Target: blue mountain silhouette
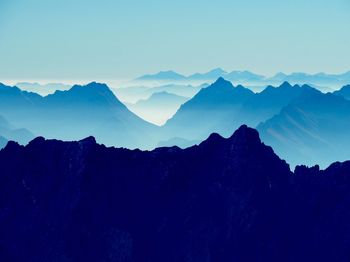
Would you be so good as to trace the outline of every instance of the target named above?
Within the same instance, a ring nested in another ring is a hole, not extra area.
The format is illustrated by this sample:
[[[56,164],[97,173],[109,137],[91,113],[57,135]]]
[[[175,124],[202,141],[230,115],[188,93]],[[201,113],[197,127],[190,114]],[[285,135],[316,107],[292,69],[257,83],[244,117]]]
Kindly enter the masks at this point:
[[[128,110],[126,106],[120,102],[106,85],[93,82],[85,86],[76,85],[67,91],[56,91],[54,94],[43,97],[36,94],[23,91],[15,87],[0,86],[0,109],[3,115],[14,125],[28,128],[35,134],[47,137],[68,140],[76,140],[87,136],[94,135],[99,142],[111,145],[116,145],[130,147],[148,147],[157,143],[152,136],[155,132],[155,126],[143,120]]]

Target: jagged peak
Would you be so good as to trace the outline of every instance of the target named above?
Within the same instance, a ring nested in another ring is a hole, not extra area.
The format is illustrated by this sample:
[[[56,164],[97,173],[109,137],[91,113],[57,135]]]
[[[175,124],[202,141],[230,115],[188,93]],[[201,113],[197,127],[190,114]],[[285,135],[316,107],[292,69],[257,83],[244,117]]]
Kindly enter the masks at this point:
[[[293,87],[288,81],[284,81],[279,87],[280,88],[292,88]]]
[[[229,139],[236,139],[240,140],[243,139],[247,140],[248,139],[256,142],[261,143],[261,142],[258,131],[256,129],[248,127],[247,125],[241,125],[232,135]]]
[[[224,86],[228,86],[233,87],[232,83],[229,81],[224,79],[223,77],[219,77],[211,86],[219,86],[217,85]]]

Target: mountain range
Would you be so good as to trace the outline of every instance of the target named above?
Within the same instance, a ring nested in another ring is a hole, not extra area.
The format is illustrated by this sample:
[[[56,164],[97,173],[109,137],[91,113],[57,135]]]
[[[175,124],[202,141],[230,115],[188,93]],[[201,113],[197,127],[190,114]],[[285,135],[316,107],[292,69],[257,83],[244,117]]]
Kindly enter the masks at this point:
[[[61,83],[52,83],[42,84],[35,82],[20,82],[14,85],[23,90],[37,93],[41,95],[47,95],[53,93],[58,90],[62,90],[61,91],[70,89],[73,86]]]
[[[27,128],[37,136],[41,136],[65,140],[78,140],[93,134],[99,142],[109,145],[113,145],[134,148],[146,148],[157,144],[153,137],[156,128],[157,127],[145,121],[127,109],[125,105],[119,101],[106,85],[93,82],[85,86],[76,85],[66,91],[57,91],[53,94],[43,97],[37,94],[23,91],[15,87],[0,85],[0,113],[14,126]]]
[[[264,80],[265,78],[264,76],[252,73],[248,71],[237,71],[227,72],[220,68],[217,68],[205,73],[196,73],[189,76],[185,76],[173,71],[162,71],[158,73],[154,74],[145,75],[137,78],[134,80],[139,81],[184,81],[188,80],[193,81],[212,81],[220,77],[224,77],[229,80],[234,81],[251,82]]]
[[[296,85],[292,86],[287,81],[278,87],[269,86],[260,93],[255,93],[241,86],[234,87],[229,81],[219,78],[216,82],[207,88],[203,88],[198,94],[181,106],[175,115],[167,121],[163,128],[168,137],[180,138],[187,142],[202,140],[214,131],[224,136],[227,136],[234,130],[243,124],[259,128],[263,141],[272,146],[278,154],[294,166],[298,164],[314,165],[319,164],[324,167],[328,166],[332,161],[349,159],[350,151],[346,141],[350,141],[348,132],[350,120],[350,101],[338,95],[329,93],[325,94],[307,85],[300,86]],[[164,145],[169,145],[176,140],[170,140]],[[346,86],[342,90],[346,90]]]
[[[188,76],[182,75],[173,71],[162,71],[158,73],[142,76],[134,80],[139,81],[146,81],[160,82],[164,81],[169,82],[207,81],[214,82],[217,78],[222,77],[230,81],[241,84],[278,85],[284,82],[288,82],[292,84],[307,84],[319,87],[319,89],[328,91],[339,88],[340,86],[348,84],[350,81],[350,71],[340,74],[334,74],[318,73],[314,74],[300,73],[296,73],[286,74],[281,72],[271,77],[261,75],[247,71],[236,71],[228,72],[220,68],[217,68],[205,73],[196,73]]]
[[[348,261],[350,257],[348,248],[350,244],[349,212],[350,198],[350,162],[336,163],[322,171],[317,166],[310,168],[299,166],[292,173],[288,165],[275,154],[272,149],[262,143],[256,130],[243,126],[227,139],[213,133],[199,145],[182,150],[176,147],[146,151],[110,148],[97,144],[93,137],[76,142],[64,142],[37,138],[24,147],[10,141],[0,154],[0,261],[207,261]]]
[[[201,88],[209,86],[205,83],[200,85],[191,85],[187,84],[183,85],[179,84],[169,84],[154,86],[136,86],[122,87],[113,89],[114,92],[120,100],[126,103],[135,103],[140,100],[149,98],[153,94],[163,92],[165,92],[185,97],[193,97]]]
[[[35,136],[67,140],[78,140],[91,135],[95,136],[98,142],[106,145],[132,148],[151,149],[157,146],[175,146],[186,147],[197,144],[214,132],[227,137],[242,124],[257,128],[261,134],[262,140],[273,147],[276,152],[293,166],[300,164],[327,166],[336,160],[347,160],[350,155],[348,148],[350,113],[348,96],[349,86],[345,86],[337,92],[325,94],[308,85],[292,85],[286,82],[277,87],[269,86],[257,94],[240,85],[235,86],[221,77],[210,86],[203,86],[193,98],[189,99],[172,94],[162,92],[151,95],[149,100],[141,101],[135,105],[129,105],[131,112],[114,94],[106,85],[93,82],[85,86],[76,85],[66,91],[58,91],[45,97],[13,87],[0,85],[0,113],[10,125],[2,124],[1,134],[3,146],[7,140],[14,140],[25,144]],[[133,111],[149,120],[160,124],[174,114],[161,128],[144,120],[131,111]]]
[[[19,128],[19,129],[12,126],[4,117],[0,116],[0,148],[4,147],[8,140],[11,140],[16,141],[22,144],[26,144],[31,140],[35,137],[34,136],[29,130],[23,128]]]

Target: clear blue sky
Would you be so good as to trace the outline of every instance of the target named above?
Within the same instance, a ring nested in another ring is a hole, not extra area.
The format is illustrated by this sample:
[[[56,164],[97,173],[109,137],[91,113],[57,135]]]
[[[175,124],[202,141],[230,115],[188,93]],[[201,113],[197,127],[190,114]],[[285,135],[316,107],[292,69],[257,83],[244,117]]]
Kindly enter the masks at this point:
[[[221,67],[227,70],[248,70],[270,75],[280,71],[289,72],[294,71],[315,72],[322,71],[334,73],[350,70],[350,0],[344,0],[217,0],[213,1],[185,0],[94,0],[0,0],[0,79],[95,79],[133,77],[141,74],[163,70],[171,69],[187,74],[197,71],[203,72],[215,67]]]

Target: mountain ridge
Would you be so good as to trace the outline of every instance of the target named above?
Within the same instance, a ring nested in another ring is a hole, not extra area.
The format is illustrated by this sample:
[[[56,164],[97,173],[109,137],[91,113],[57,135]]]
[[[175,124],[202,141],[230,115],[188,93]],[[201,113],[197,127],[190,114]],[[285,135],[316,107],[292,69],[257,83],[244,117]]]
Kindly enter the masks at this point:
[[[25,147],[11,141],[0,153],[0,163],[2,170],[0,177],[0,197],[2,205],[0,211],[0,259],[6,261],[49,261],[55,260],[82,261],[239,261],[305,261],[311,259],[341,261],[347,261],[350,230],[347,226],[350,216],[348,211],[350,186],[350,162],[336,163],[324,170],[299,166],[292,174],[287,163],[279,158],[272,149],[261,142],[257,130],[242,126],[227,139],[213,133],[201,144],[183,150],[175,147],[146,151],[111,148],[96,144],[96,140],[91,137],[75,142],[66,142],[36,138]]]

